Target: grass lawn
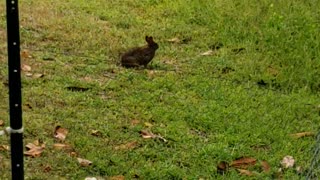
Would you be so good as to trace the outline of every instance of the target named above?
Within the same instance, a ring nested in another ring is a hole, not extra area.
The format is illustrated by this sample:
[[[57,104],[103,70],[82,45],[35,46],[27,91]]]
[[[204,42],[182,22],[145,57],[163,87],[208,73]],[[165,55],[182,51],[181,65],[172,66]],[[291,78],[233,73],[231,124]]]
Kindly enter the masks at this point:
[[[302,132],[318,132],[320,125],[320,104],[319,100],[320,84],[320,1],[277,1],[265,0],[261,1],[203,0],[199,1],[183,0],[117,0],[113,1],[97,0],[38,1],[34,0],[20,0],[20,26],[23,72],[22,70],[24,135],[25,144],[37,141],[46,145],[43,151],[38,157],[25,157],[25,179],[83,179],[90,176],[104,179],[269,179],[282,177],[286,179],[303,179],[311,162],[315,137],[293,138],[291,134]],[[151,35],[159,45],[156,55],[147,69],[127,69],[119,66],[120,54],[130,47],[145,45],[145,35]],[[8,127],[8,88],[5,84],[7,77],[7,64],[5,2],[0,1],[0,118],[4,123],[0,128]],[[247,169],[254,174],[249,177],[232,168],[223,175],[217,172],[217,165],[222,161],[229,163],[240,157],[253,157],[258,162]],[[10,175],[10,152],[4,148],[9,145],[7,136],[0,138],[0,179],[8,179]],[[293,156],[296,166],[279,173],[280,162],[287,155]],[[55,126],[61,126],[69,131],[64,142],[54,137]],[[143,129],[165,138],[167,142],[157,138],[144,138],[139,134]],[[89,159],[93,164],[83,167],[78,163],[77,158]],[[263,172],[260,163],[265,160],[272,169],[268,172]],[[56,143],[68,144],[69,148],[57,149]],[[303,172],[297,173],[295,168],[300,166]]]

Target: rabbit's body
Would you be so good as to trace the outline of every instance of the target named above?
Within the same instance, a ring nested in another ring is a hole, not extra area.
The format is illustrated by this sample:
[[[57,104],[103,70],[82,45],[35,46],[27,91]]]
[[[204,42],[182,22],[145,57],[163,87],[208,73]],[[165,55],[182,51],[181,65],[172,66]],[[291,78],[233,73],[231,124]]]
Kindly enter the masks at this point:
[[[148,44],[148,45],[144,47],[140,47],[134,48],[125,53],[121,56],[121,65],[125,67],[137,67],[142,66],[142,65],[146,67],[148,63],[152,60],[155,55],[155,51],[159,48],[158,44],[154,42],[152,37],[150,37],[146,36],[146,40]]]

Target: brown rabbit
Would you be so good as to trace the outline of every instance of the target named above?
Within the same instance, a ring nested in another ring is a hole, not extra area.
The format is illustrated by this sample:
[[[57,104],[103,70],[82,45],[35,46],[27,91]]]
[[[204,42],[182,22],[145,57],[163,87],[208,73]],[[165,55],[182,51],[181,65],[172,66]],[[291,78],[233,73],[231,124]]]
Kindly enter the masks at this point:
[[[147,46],[134,48],[125,53],[121,56],[121,65],[125,67],[138,67],[144,65],[142,66],[146,67],[148,63],[152,60],[155,55],[155,52],[159,47],[157,43],[153,41],[153,37],[147,35],[145,39],[148,44]]]

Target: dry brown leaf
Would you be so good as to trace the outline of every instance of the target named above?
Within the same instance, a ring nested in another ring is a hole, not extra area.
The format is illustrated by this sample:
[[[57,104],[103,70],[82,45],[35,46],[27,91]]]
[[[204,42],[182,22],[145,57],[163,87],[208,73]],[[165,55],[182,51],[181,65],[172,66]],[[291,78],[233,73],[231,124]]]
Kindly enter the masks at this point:
[[[143,138],[147,139],[152,138],[156,138],[157,136],[151,132],[145,130],[141,130],[140,133]]]
[[[270,172],[271,167],[270,166],[268,162],[266,161],[261,161],[261,164],[263,171],[267,173]]]
[[[208,56],[216,54],[215,53],[215,51],[211,50],[204,52],[199,55],[204,56]]]
[[[10,150],[10,146],[6,145],[0,145],[0,151],[9,151]]]
[[[303,168],[301,166],[297,166],[296,168],[296,172],[299,174],[303,174]]]
[[[35,139],[32,143],[37,146],[41,146],[39,145],[41,144],[38,138],[36,141]]]
[[[118,175],[116,176],[112,176],[107,179],[111,180],[125,180],[125,177],[122,175]]]
[[[29,109],[33,109],[32,105],[28,103],[24,104],[24,108],[25,107]]]
[[[29,52],[28,50],[22,50],[20,54],[21,54],[21,57],[26,59],[27,58],[32,58],[32,57]]]
[[[2,120],[0,120],[0,126],[4,126],[4,121]]]
[[[171,39],[167,39],[167,41],[173,43],[178,43],[182,41],[178,38],[176,37],[175,37]]]
[[[73,151],[69,153],[69,156],[73,157],[77,157],[79,155],[75,152]]]
[[[237,168],[246,168],[248,167],[256,164],[256,159],[251,157],[241,157],[243,158],[239,158],[235,160],[232,162],[231,162],[230,166]]]
[[[34,73],[32,77],[35,78],[40,78],[44,77],[44,74],[39,73],[35,73],[35,75]]]
[[[155,71],[154,70],[150,70],[149,72],[148,70],[148,76],[151,77],[154,75]]]
[[[45,148],[45,144],[42,144],[41,147],[38,141],[33,142],[35,143],[28,143],[26,146],[26,148],[29,150],[23,153],[27,156],[35,157],[39,157]]]
[[[135,126],[136,125],[140,123],[140,121],[136,119],[132,119],[134,120],[131,120],[131,125]]]
[[[295,162],[294,158],[291,156],[285,156],[281,162],[282,167],[285,168],[292,168],[294,166]]]
[[[229,167],[229,164],[227,162],[223,161],[221,161],[217,166],[217,172],[220,174],[224,174],[228,171]]]
[[[57,144],[53,144],[53,147],[58,150],[65,149],[65,150],[68,149],[72,149],[70,145],[66,144],[56,143]]]
[[[91,133],[90,134],[97,137],[101,137],[102,135],[101,131],[97,130],[91,130]]]
[[[237,169],[241,175],[245,175],[250,176],[256,175],[254,173],[248,170],[242,169]]]
[[[34,75],[31,73],[27,72],[24,74],[28,77],[32,77]]]
[[[305,137],[315,136],[315,133],[313,132],[302,132],[298,133],[292,134],[290,136],[294,137],[292,138],[298,138],[296,139],[300,138]]]
[[[22,64],[21,69],[23,71],[28,72],[32,70],[31,66],[24,64]]]
[[[87,177],[83,180],[99,180],[95,177]]]
[[[92,162],[86,159],[78,158],[77,157],[78,163],[79,161],[80,166],[85,167],[89,166],[93,163]]]
[[[117,146],[113,149],[118,150],[127,150],[134,149],[136,146],[137,148],[138,142],[134,141],[132,142],[131,142]]]
[[[64,128],[63,128],[60,126],[56,126],[54,134],[54,137],[58,139],[59,140],[64,141],[68,133],[68,130]]]
[[[167,142],[167,140],[163,137],[159,135],[153,134],[152,132],[145,130],[141,130],[140,133],[141,136],[146,139],[153,138],[157,138],[164,142]]]

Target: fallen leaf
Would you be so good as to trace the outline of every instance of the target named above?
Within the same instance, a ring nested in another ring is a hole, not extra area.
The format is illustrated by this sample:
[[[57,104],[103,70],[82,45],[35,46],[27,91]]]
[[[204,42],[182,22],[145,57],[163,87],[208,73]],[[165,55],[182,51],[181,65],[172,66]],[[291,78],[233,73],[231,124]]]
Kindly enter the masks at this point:
[[[216,52],[212,50],[208,50],[210,51],[207,51],[203,53],[199,54],[202,56],[208,56],[216,54],[214,53]]]
[[[0,120],[0,126],[4,126],[4,121],[2,120]]]
[[[28,77],[32,77],[34,75],[31,73],[27,72],[24,74]]]
[[[156,138],[157,136],[151,132],[145,130],[141,130],[140,133],[142,137],[146,139],[151,138]]]
[[[34,108],[30,105],[32,104],[27,103],[23,105],[29,109],[33,109]]]
[[[151,123],[147,122],[145,122],[144,125],[145,126],[149,128],[153,126]]]
[[[54,134],[54,137],[58,139],[59,140],[64,141],[68,133],[68,130],[64,128],[63,128],[60,126],[56,126]]]
[[[75,152],[73,151],[69,153],[69,156],[73,157],[77,157],[79,155]]]
[[[295,162],[294,158],[291,156],[285,156],[281,162],[282,167],[285,168],[292,168],[294,166]]]
[[[110,180],[125,180],[125,177],[122,175],[116,175],[118,176],[114,176],[107,178]]]
[[[180,39],[176,37],[175,37],[171,39],[167,39],[168,42],[174,43],[178,43],[185,44],[189,43],[192,39],[191,37],[187,37],[183,39]]]
[[[296,172],[299,174],[302,174],[303,172],[303,168],[301,166],[297,166],[296,168]]]
[[[77,157],[78,163],[79,161],[80,166],[85,167],[89,166],[93,163],[92,162],[86,159],[78,158]]]
[[[93,177],[86,177],[85,180],[97,180],[97,178]]]
[[[0,145],[0,151],[9,151],[10,149],[11,148],[7,145]]]
[[[251,157],[243,157],[239,158],[235,160],[232,162],[231,162],[230,166],[237,168],[246,168],[248,167],[256,164],[256,159]]]
[[[58,150],[65,149],[65,150],[69,149],[73,149],[72,148],[70,145],[66,144],[56,143],[57,144],[53,144],[53,147]]]
[[[132,119],[134,120],[131,120],[131,125],[135,126],[136,125],[140,123],[140,121],[136,119]]]
[[[229,167],[229,164],[227,162],[223,161],[221,161],[217,166],[217,172],[220,174],[224,174],[228,171]]]
[[[31,66],[24,64],[22,64],[21,70],[27,72],[31,71],[32,67],[31,69]]]
[[[168,39],[167,40],[168,42],[175,43],[179,43],[181,40],[179,38],[175,37],[176,38]]]
[[[40,146],[41,143],[40,143],[39,139],[36,140],[32,142],[32,143],[37,146]]]
[[[91,130],[91,135],[98,137],[101,137],[102,135],[101,131],[97,130]]]
[[[35,73],[34,75],[33,73],[33,78],[40,78],[44,77],[44,74],[39,73]]]
[[[27,156],[35,157],[39,157],[45,148],[45,145],[43,144],[40,146],[37,142],[36,144],[32,143],[28,143],[26,146],[26,148],[29,150],[23,153]],[[39,145],[36,145],[37,144]]]
[[[256,175],[254,173],[248,170],[242,169],[237,169],[241,175],[245,175],[250,176]]]
[[[313,132],[300,132],[302,133],[297,133],[289,135],[293,137],[294,138],[298,138],[296,139],[300,138],[305,137],[315,136],[315,133]]]
[[[29,52],[28,50],[22,50],[21,53],[20,53],[22,58],[32,58],[32,57]]]
[[[151,132],[145,130],[141,130],[140,133],[141,136],[146,139],[153,138],[157,138],[163,141],[163,142],[167,142],[167,140],[161,136],[159,135],[154,134]]]
[[[118,150],[126,150],[135,149],[133,148],[137,147],[138,143],[136,141],[132,141],[134,142],[131,142],[117,146],[113,149]]]
[[[155,70],[149,70],[147,73],[149,77],[153,77],[155,74]]]
[[[270,172],[270,168],[271,170],[270,166],[267,161],[261,161],[261,164],[263,171],[267,173],[268,172]]]

